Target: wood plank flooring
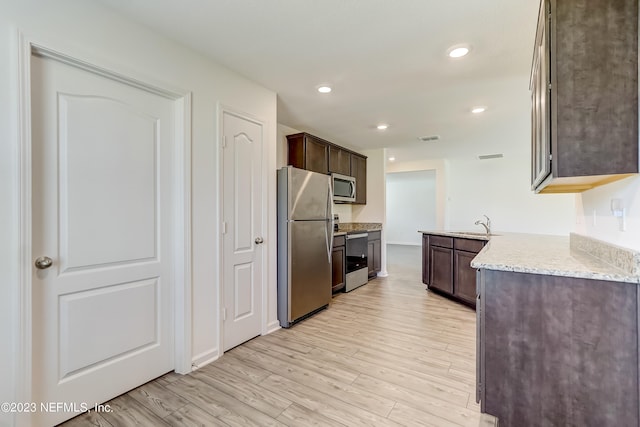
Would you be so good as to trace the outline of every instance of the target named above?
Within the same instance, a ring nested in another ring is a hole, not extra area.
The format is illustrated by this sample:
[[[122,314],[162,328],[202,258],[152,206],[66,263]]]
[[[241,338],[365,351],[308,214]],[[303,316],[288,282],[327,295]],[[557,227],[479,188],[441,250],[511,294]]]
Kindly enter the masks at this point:
[[[496,425],[493,417],[481,414],[475,400],[475,311],[427,291],[420,278],[420,248],[388,245],[389,277],[376,279],[349,293],[336,295],[329,308],[287,330],[281,329],[269,335],[256,338],[226,353],[218,360],[186,376],[170,373],[110,401],[113,412],[87,413],[66,422],[62,426],[187,426],[257,426],[424,426],[447,427]]]

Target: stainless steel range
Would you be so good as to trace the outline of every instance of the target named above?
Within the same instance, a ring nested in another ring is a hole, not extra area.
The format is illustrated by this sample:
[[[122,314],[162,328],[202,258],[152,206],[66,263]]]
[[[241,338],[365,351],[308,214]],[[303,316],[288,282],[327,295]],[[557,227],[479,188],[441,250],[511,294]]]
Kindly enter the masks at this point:
[[[345,291],[348,292],[368,282],[368,262],[367,257],[368,233],[364,232],[360,232],[346,235],[346,280]]]

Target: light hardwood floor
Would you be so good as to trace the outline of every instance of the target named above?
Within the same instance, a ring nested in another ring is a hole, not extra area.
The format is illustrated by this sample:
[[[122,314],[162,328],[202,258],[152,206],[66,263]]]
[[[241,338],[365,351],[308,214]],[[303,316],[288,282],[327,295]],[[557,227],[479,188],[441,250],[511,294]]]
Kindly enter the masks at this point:
[[[495,426],[494,417],[480,414],[475,399],[475,311],[426,291],[420,279],[420,248],[388,245],[389,277],[376,279],[349,293],[336,295],[329,308],[287,330],[281,329],[269,335],[256,338],[224,354],[220,359],[186,376],[168,374],[110,401],[112,412],[84,414],[63,424],[67,427],[78,426],[273,426]]]

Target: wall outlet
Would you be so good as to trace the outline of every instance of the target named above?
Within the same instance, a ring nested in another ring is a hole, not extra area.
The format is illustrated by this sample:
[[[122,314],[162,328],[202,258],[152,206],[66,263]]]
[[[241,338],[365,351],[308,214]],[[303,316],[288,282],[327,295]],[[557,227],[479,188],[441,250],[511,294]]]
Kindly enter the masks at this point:
[[[624,215],[624,211],[623,200],[619,198],[615,198],[611,200],[611,211],[614,217],[623,217]]]

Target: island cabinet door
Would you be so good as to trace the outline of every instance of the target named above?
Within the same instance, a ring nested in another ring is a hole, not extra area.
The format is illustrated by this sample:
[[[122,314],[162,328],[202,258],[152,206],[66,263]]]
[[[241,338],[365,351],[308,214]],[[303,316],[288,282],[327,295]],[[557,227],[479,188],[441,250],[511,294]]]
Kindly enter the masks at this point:
[[[455,273],[454,288],[454,295],[468,303],[475,305],[476,293],[476,270],[469,265],[477,253],[456,250],[454,256],[454,269]]]
[[[450,294],[453,294],[453,249],[434,246],[430,246],[431,269],[430,284],[430,288],[435,288]]]

